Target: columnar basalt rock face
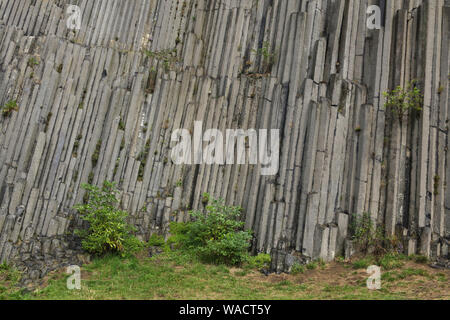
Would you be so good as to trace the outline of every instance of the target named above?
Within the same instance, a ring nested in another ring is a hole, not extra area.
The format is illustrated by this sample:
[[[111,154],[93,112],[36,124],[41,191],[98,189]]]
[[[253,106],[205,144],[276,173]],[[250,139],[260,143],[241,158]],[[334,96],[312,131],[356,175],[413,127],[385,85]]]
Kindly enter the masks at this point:
[[[82,183],[100,184],[105,180],[116,181],[121,191],[121,206],[130,213],[130,219],[144,239],[156,232],[166,232],[170,221],[186,221],[189,209],[201,209],[204,191],[244,208],[246,227],[255,230],[254,252],[272,252],[275,270],[284,271],[296,258],[329,260],[352,250],[349,234],[350,215],[369,212],[374,220],[385,227],[387,235],[399,235],[406,253],[420,253],[435,258],[447,258],[450,235],[450,170],[448,149],[450,1],[287,0],[0,0],[0,105],[16,100],[18,109],[0,120],[0,260],[14,262],[35,278],[55,267],[82,259],[78,243],[71,234],[82,224],[72,207],[83,200]],[[277,176],[262,176],[260,165],[176,165],[171,162],[172,132],[179,127],[193,131],[195,121],[203,121],[203,128],[281,129],[280,166]],[[422,115],[400,122],[386,112],[382,92],[403,85],[416,78],[425,96]],[[71,3],[82,9],[81,31],[67,29],[66,9]],[[366,9],[371,4],[379,5],[383,12],[381,29],[368,29]]]

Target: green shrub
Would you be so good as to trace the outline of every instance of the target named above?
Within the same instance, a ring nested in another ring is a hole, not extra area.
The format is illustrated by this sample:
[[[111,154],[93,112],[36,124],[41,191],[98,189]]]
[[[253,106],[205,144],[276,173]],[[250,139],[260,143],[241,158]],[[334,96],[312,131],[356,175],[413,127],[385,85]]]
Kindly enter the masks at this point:
[[[188,235],[189,228],[188,223],[180,222],[181,223],[175,222],[170,222],[169,227],[171,236],[167,239],[166,244],[175,248],[180,249],[187,246],[188,240]]]
[[[76,230],[76,232],[82,239],[82,247],[90,253],[100,255],[111,252],[123,255],[135,252],[143,248],[143,243],[132,234],[136,229],[126,222],[126,217],[129,215],[124,211],[117,209],[118,200],[116,196],[118,192],[114,183],[105,182],[101,188],[87,184],[81,185],[87,192],[87,203],[80,205],[76,205],[75,208],[81,214],[81,218],[89,223],[89,228],[86,230]]]
[[[226,206],[222,199],[218,200],[212,199],[207,195],[209,202],[206,208],[206,213],[197,211],[189,213],[195,220],[190,222],[182,224],[171,224],[171,229],[172,237],[169,243],[174,243],[184,248],[195,251],[198,256],[204,261],[219,264],[225,264],[238,265],[244,262],[248,259],[248,250],[252,236],[251,231],[243,231],[244,223],[238,220],[241,214],[241,207]]]
[[[417,88],[415,79],[407,84],[407,86],[405,89],[399,86],[394,90],[382,93],[386,99],[386,103],[385,105],[386,109],[389,109],[402,120],[404,116],[408,114],[412,111],[421,112],[423,103],[423,96],[420,90]]]
[[[216,240],[212,239],[207,241],[206,245],[198,248],[197,251],[200,257],[204,261],[217,264],[224,263],[222,264],[238,265],[247,260],[248,254],[248,250],[252,236],[248,232],[242,231],[240,232],[231,232],[224,235],[223,238]]]

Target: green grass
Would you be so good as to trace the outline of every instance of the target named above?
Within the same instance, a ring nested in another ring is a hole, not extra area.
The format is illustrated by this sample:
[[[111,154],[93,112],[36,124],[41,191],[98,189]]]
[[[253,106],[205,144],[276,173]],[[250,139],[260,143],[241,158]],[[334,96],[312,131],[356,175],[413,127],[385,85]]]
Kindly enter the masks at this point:
[[[116,256],[107,256],[95,259],[89,264],[81,267],[82,279],[82,290],[68,290],[66,286],[68,275],[63,270],[51,274],[46,280],[46,285],[27,293],[17,286],[21,274],[7,265],[0,266],[0,299],[68,300],[149,299],[217,299],[256,300],[277,299],[288,300],[331,299],[347,300],[360,299],[364,300],[417,299],[416,291],[425,286],[430,290],[444,292],[448,286],[448,276],[446,272],[436,273],[410,261],[407,266],[389,263],[395,270],[382,272],[382,289],[377,291],[368,290],[366,286],[367,276],[364,271],[351,268],[355,265],[366,265],[369,260],[358,260],[352,264],[338,262],[328,265],[321,262],[312,263],[306,266],[302,266],[297,274],[264,276],[256,267],[247,265],[240,268],[233,268],[223,265],[212,265],[203,263],[189,253],[181,251],[171,251],[167,249],[164,253],[150,258],[145,256],[124,258]],[[393,257],[387,257],[385,261],[391,261]]]
[[[24,290],[18,286],[21,278],[21,273],[14,268],[6,264],[0,264],[0,300],[12,299],[17,300],[22,299],[24,295]]]
[[[13,111],[18,111],[19,108],[16,100],[9,100],[4,106],[0,107],[3,117],[7,118],[8,117],[12,114]]]
[[[375,262],[374,258],[370,257],[365,257],[358,260],[354,261],[352,265],[354,269],[366,269],[370,266],[375,264]]]
[[[376,265],[380,266],[384,270],[391,270],[399,268],[403,266],[407,260],[412,260],[416,261],[416,257],[408,257],[401,254],[389,253],[379,257],[370,256],[370,255],[366,256],[354,261],[352,265],[354,269],[365,269],[372,265]],[[418,259],[421,261],[423,260]]]

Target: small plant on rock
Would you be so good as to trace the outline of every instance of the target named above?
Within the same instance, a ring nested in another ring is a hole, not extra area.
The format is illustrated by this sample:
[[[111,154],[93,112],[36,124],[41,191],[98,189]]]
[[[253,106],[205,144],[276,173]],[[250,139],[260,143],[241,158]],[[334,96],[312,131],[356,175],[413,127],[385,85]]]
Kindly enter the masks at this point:
[[[19,107],[18,109],[17,101],[15,100],[10,100],[1,108],[3,117],[7,118],[8,117],[12,114],[13,111],[18,111]]]
[[[381,253],[386,251],[383,246],[384,238],[383,231],[381,228],[377,228],[376,224],[371,218],[370,213],[364,213],[361,215],[353,215],[351,226],[351,232],[353,239],[356,244],[358,250],[366,254],[372,249],[375,253]]]
[[[412,112],[421,112],[423,108],[423,96],[420,90],[417,86],[417,82],[414,80],[407,84],[406,89],[399,86],[395,89],[391,91],[385,92],[383,94],[386,99],[385,108],[390,110],[402,120],[404,116],[408,115]]]
[[[262,46],[262,47],[257,50],[253,50],[254,53],[262,58],[262,62],[264,71],[264,73],[268,73],[271,71],[272,67],[276,61],[276,53],[271,51],[269,42],[265,41]]]

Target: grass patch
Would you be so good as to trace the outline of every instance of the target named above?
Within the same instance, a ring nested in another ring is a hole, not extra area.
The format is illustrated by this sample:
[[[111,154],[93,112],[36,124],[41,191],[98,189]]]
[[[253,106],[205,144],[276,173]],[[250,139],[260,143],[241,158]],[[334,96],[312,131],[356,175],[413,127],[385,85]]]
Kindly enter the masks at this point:
[[[291,270],[291,274],[293,275],[302,274],[306,272],[306,270],[305,266],[297,263],[293,265]]]
[[[146,250],[141,252],[136,256],[122,257],[118,255],[109,255],[93,259],[91,263],[82,267],[81,272],[82,277],[81,290],[69,290],[65,287],[68,276],[64,270],[50,274],[46,280],[47,285],[28,293],[15,286],[21,274],[5,264],[0,267],[0,299],[66,299],[70,300],[149,299],[167,299],[184,300],[209,299],[264,300],[268,299],[299,300],[320,300],[325,299],[342,300],[359,299],[363,300],[418,299],[448,299],[447,271],[436,271],[410,261],[405,262],[406,266],[382,273],[382,289],[374,291],[367,289],[365,285],[368,275],[364,272],[346,268],[347,263],[331,263],[322,271],[318,262],[304,266],[299,274],[264,275],[256,268],[240,268],[203,263],[195,254],[181,250],[172,251],[165,245],[163,253],[148,258]],[[154,236],[155,243],[161,240]]]
[[[26,295],[23,289],[18,286],[21,279],[21,273],[17,269],[5,263],[0,265],[0,300],[20,300],[24,299]]]
[[[353,262],[351,266],[355,269],[366,269],[370,266],[375,264],[375,259],[372,257],[368,256],[363,258],[362,258]]]
[[[1,107],[1,111],[4,118],[5,118],[9,117],[12,113],[14,111],[18,111],[19,109],[18,105],[16,100],[9,100],[5,105]]]

